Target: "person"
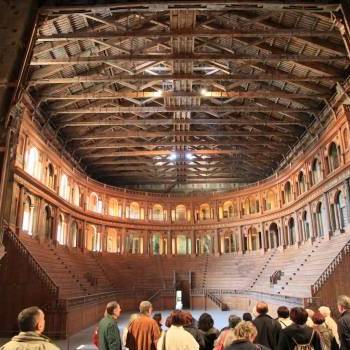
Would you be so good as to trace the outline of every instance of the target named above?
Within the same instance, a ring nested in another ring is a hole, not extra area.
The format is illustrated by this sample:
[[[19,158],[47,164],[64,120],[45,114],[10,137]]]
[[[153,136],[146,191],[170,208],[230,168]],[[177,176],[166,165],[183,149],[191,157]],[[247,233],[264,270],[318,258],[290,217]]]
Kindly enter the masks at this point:
[[[153,318],[157,323],[159,327],[160,332],[162,332],[162,324],[161,322],[162,318],[162,314],[160,313],[155,313],[153,316]]]
[[[199,344],[191,334],[187,331],[183,327],[186,321],[186,317],[185,313],[180,310],[176,310],[171,312],[169,319],[170,328],[165,332],[164,331],[157,344],[157,350],[164,350],[162,349],[171,350],[199,350]]]
[[[308,319],[307,320],[306,325],[312,328],[313,328],[314,324],[312,320],[313,314],[314,316],[314,311],[311,309],[305,308],[307,309],[305,309],[308,315]]]
[[[129,349],[126,347],[126,343],[128,331],[129,327],[133,321],[139,317],[139,314],[137,313],[133,313],[135,314],[131,314],[127,325],[124,329],[123,332],[122,341],[124,350],[125,349]]]
[[[219,331],[214,327],[214,321],[210,314],[206,313],[204,313],[199,317],[198,324],[198,328],[202,333],[204,335],[205,343],[205,350],[212,350],[214,345],[214,342],[218,336],[219,335]]]
[[[205,348],[205,341],[203,333],[195,326],[195,321],[191,313],[189,312],[184,312],[185,318],[185,320],[184,329],[192,335],[199,345],[199,349],[202,350],[206,349]]]
[[[322,347],[323,350],[338,350],[339,348],[334,335],[332,331],[329,327],[326,326],[324,316],[318,311],[316,311],[313,316],[312,319],[314,326],[313,328],[320,336]]]
[[[36,349],[45,350],[60,350],[57,346],[52,343],[50,339],[42,334],[45,329],[45,317],[44,313],[41,309],[36,306],[32,306],[25,309],[20,312],[17,319],[20,332],[15,336],[7,343],[0,347],[1,350],[38,350]]]
[[[225,350],[268,350],[268,348],[262,345],[254,344],[253,343],[256,338],[258,332],[256,328],[252,322],[248,321],[240,321],[237,325],[233,331],[234,335],[234,339],[229,345],[225,347]]]
[[[289,316],[289,309],[285,306],[280,306],[277,310],[278,317],[277,320],[280,323],[282,330],[293,323],[290,319]]]
[[[107,304],[104,317],[98,324],[99,346],[99,350],[122,350],[122,344],[119,330],[117,320],[119,318],[121,311],[120,305],[116,301],[112,301]]]
[[[157,342],[160,336],[160,332],[159,327],[156,321],[151,318],[153,310],[152,304],[148,301],[141,301],[139,308],[140,312],[139,317],[130,324],[127,336],[126,347],[131,350],[155,350]]]
[[[322,350],[322,347],[320,337],[312,328],[307,326],[306,324],[308,317],[308,313],[304,308],[300,307],[293,307],[290,312],[290,317],[293,322],[291,325],[281,330],[278,343],[277,350],[293,350],[301,346],[307,347],[311,347],[315,350]]]
[[[218,338],[215,341],[215,346],[214,350],[220,350],[226,347],[227,344],[231,344],[234,336],[233,331],[237,324],[242,321],[241,318],[236,315],[232,314],[229,317],[228,322],[228,326],[224,327],[221,331]]]
[[[338,310],[341,315],[338,321],[338,331],[341,347],[340,345],[341,350],[349,350],[350,348],[350,297],[349,297],[345,295],[340,295],[337,299]]]
[[[338,345],[339,346],[340,346],[340,342],[338,332],[338,327],[336,322],[331,316],[331,312],[330,308],[325,306],[321,306],[320,308],[319,306],[319,312],[324,316],[325,320],[325,325],[332,330],[332,332],[335,338]]]
[[[243,312],[242,319],[244,321],[248,321],[252,322],[253,320],[252,314],[248,312],[244,313]]]
[[[257,329],[258,334],[255,339],[256,343],[263,345],[270,349],[275,350],[277,346],[279,334],[281,330],[281,325],[268,314],[269,308],[268,310],[268,305],[264,302],[258,302],[256,306],[256,311],[258,315],[254,320],[253,323]]]

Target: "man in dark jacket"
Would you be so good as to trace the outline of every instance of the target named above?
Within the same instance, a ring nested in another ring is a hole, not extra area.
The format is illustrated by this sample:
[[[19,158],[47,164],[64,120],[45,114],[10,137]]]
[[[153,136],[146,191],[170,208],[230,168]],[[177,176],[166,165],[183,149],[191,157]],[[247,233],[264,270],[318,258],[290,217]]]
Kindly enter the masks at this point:
[[[308,317],[307,311],[303,308],[299,307],[291,308],[290,314],[290,318],[295,323],[283,329],[280,333],[278,344],[278,350],[293,350],[298,345],[310,345],[315,350],[322,350],[321,340],[318,332],[307,326],[306,324]]]
[[[99,339],[99,350],[122,350],[122,346],[117,320],[121,312],[121,308],[117,302],[113,301],[108,303],[106,307],[105,316],[99,323],[98,327]]]
[[[338,321],[338,332],[341,346],[341,350],[350,350],[350,297],[349,297],[345,295],[342,295],[337,298],[338,310],[341,315],[340,319]]]
[[[278,340],[281,329],[281,325],[275,320],[270,316],[268,314],[268,305],[264,302],[258,302],[256,306],[256,311],[258,315],[253,322],[253,323],[257,329],[258,333],[257,337],[255,339],[255,343],[263,345],[271,349],[271,350],[275,350],[277,347]]]

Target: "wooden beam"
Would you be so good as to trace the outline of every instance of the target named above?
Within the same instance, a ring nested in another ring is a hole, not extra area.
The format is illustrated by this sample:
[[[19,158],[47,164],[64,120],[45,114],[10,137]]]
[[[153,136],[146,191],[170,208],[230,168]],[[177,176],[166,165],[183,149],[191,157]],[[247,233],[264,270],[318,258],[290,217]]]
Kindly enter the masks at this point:
[[[341,62],[348,63],[349,59],[347,56],[316,56],[292,54],[275,54],[255,56],[242,54],[242,55],[221,54],[211,53],[200,53],[189,55],[162,54],[156,54],[124,55],[96,56],[85,56],[62,58],[35,58],[31,60],[30,65],[34,66],[49,65],[65,65],[84,64],[110,62],[162,62],[166,61],[195,62],[195,61],[200,62],[211,60],[222,60],[249,63],[254,63],[263,61],[276,62],[286,61],[303,62]]]
[[[158,31],[152,30],[131,30],[126,32],[108,31],[95,32],[54,34],[49,36],[41,35],[36,38],[37,42],[50,42],[85,40],[114,40],[140,38],[184,38],[204,37],[213,38],[220,38],[224,37],[235,38],[281,38],[297,36],[300,37],[326,37],[339,38],[339,32],[333,31],[326,31],[298,29],[283,29],[277,28],[274,30],[248,31],[230,30],[225,29],[219,30],[205,30],[201,29],[185,30]]]

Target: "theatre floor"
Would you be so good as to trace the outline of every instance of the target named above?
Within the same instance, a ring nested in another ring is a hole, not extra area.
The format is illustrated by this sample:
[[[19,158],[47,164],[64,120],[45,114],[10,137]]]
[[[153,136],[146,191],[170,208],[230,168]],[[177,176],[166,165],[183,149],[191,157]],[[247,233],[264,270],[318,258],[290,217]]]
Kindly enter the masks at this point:
[[[65,350],[71,350],[75,349],[82,350],[96,350],[96,347],[91,343],[92,335],[93,331],[96,325],[89,327],[74,335],[65,340],[59,340],[54,342],[60,349]],[[214,320],[214,326],[219,329],[223,328],[227,324],[228,316],[231,314],[235,314],[242,317],[242,311],[240,310],[221,311],[216,309],[205,311],[211,314]],[[122,313],[118,321],[119,326],[121,333],[128,321],[131,312]],[[198,319],[199,317],[204,311],[200,310],[193,310],[192,314],[194,318]],[[164,320],[169,315],[170,311],[161,311]],[[0,346],[10,339],[0,338]]]

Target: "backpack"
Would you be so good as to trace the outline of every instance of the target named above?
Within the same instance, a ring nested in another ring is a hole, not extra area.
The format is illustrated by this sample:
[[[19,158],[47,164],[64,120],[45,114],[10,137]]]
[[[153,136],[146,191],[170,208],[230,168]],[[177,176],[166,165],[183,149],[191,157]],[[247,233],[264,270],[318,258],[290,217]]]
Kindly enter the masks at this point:
[[[298,344],[294,338],[292,338],[293,342],[295,343],[294,350],[314,350],[314,348],[312,344],[311,345],[314,335],[314,331],[313,329],[312,334],[309,343],[305,344]]]
[[[92,338],[92,342],[98,349],[99,345],[99,334],[98,330],[99,331],[98,327],[96,327],[93,332]]]

